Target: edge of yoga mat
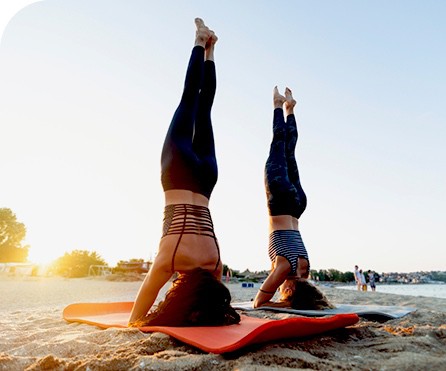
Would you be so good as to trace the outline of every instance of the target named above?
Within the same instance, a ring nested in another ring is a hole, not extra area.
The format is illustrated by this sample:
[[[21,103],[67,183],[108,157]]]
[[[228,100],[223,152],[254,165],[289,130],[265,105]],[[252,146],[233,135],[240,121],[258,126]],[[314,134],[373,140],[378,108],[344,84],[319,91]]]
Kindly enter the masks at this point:
[[[289,308],[282,308],[265,306],[257,308],[252,307],[253,302],[240,302],[231,304],[234,308],[247,311],[263,310],[301,315],[309,317],[318,317],[330,315],[354,313],[361,317],[372,320],[381,321],[400,318],[416,310],[416,308],[410,307],[394,306],[372,305],[336,304],[336,308],[332,309],[316,310],[301,310]]]
[[[352,325],[359,321],[359,317],[355,314],[339,314],[333,316],[318,318],[299,317],[276,320],[251,317],[242,315],[240,323],[235,325],[208,327],[179,327],[157,326],[147,326],[139,328],[142,332],[161,332],[169,335],[185,343],[207,352],[219,354],[234,351],[248,345],[286,339],[311,336]],[[96,326],[102,328],[116,327],[121,328],[126,328],[133,302],[117,302],[115,303],[80,303],[68,305],[63,311],[63,318],[69,322],[77,322]]]

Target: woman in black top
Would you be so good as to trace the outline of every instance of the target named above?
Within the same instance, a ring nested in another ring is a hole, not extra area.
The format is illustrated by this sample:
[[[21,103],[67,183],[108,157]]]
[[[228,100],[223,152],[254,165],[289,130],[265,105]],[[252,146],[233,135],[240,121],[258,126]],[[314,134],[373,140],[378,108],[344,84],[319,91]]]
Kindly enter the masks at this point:
[[[129,321],[131,325],[169,325],[173,326],[220,325],[240,322],[240,318],[230,305],[231,298],[228,289],[221,283],[222,267],[218,242],[214,232],[211,216],[208,207],[211,194],[217,180],[217,166],[211,117],[211,111],[216,88],[216,76],[214,60],[214,48],[218,38],[204,23],[200,18],[196,18],[196,38],[187,70],[183,94],[168,130],[162,151],[161,164],[161,177],[165,198],[165,207],[163,233],[157,255],[138,293]],[[176,271],[178,276],[173,285],[155,311],[149,312],[160,290]]]

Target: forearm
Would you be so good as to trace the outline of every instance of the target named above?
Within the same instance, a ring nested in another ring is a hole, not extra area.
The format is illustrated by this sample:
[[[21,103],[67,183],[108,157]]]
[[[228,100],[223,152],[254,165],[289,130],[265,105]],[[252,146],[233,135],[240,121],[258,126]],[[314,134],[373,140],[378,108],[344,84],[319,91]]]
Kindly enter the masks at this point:
[[[130,317],[129,322],[130,323],[134,322],[144,317],[148,313],[152,306],[155,301],[159,291],[154,292],[154,291],[150,289],[149,285],[145,285],[143,284],[140,289],[135,300],[131,313]]]
[[[271,300],[274,295],[274,294],[269,293],[265,293],[261,291],[258,291],[253,304],[254,308],[258,308],[258,307],[266,305],[270,303],[272,303]]]
[[[259,290],[254,301],[254,308],[262,306],[269,303],[272,303],[271,300],[275,294],[279,285],[278,286],[277,279],[277,272],[272,271],[265,281],[261,288]]]
[[[140,288],[138,293],[130,315],[129,323],[134,322],[144,317],[148,313],[156,299],[160,290],[164,285],[168,281],[172,274],[170,271],[166,271],[157,267],[153,266],[152,267]]]
[[[259,290],[254,301],[254,308],[264,305],[268,303],[272,303],[271,300],[275,294],[280,285],[284,282],[286,278],[290,268],[286,266],[282,265],[278,266],[276,263],[276,266],[270,273]]]

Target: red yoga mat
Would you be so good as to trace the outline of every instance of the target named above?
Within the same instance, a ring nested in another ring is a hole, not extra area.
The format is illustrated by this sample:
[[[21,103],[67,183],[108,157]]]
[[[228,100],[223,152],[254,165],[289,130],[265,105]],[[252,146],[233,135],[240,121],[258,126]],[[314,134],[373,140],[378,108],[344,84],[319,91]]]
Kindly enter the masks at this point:
[[[354,324],[358,322],[359,318],[356,314],[338,314],[333,316],[323,317],[298,317],[279,320],[265,319],[245,316],[241,316],[241,322],[235,325],[206,327],[184,327],[150,326],[138,328],[144,332],[161,332],[169,335],[185,343],[207,352],[219,354],[234,351],[248,345],[279,340],[315,335]],[[126,328],[133,304],[132,302],[115,302],[113,303],[80,303],[68,305],[63,312],[63,317],[66,321],[83,323],[105,328],[113,327]]]

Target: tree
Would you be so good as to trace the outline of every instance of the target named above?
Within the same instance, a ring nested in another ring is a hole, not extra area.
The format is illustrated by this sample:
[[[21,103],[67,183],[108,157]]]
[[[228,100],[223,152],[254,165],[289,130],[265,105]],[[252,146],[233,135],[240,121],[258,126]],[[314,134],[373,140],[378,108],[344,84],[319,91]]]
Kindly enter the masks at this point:
[[[16,215],[8,208],[0,208],[0,262],[25,262],[27,261],[29,246],[22,244],[26,234],[26,228],[24,224],[17,221]]]
[[[108,265],[96,252],[91,252],[84,250],[74,250],[70,253],[66,253],[55,261],[52,266],[52,271],[58,275],[62,275],[74,278],[75,277],[83,277],[88,275],[90,265]]]
[[[350,271],[346,271],[348,272],[343,273],[343,278],[342,282],[354,282],[355,280],[354,273]]]
[[[352,272],[346,272],[344,273],[339,271],[335,269],[323,270],[322,269],[318,271],[316,270],[312,270],[311,269],[310,274],[313,280],[322,281],[346,282],[349,282],[354,281],[354,276]]]

